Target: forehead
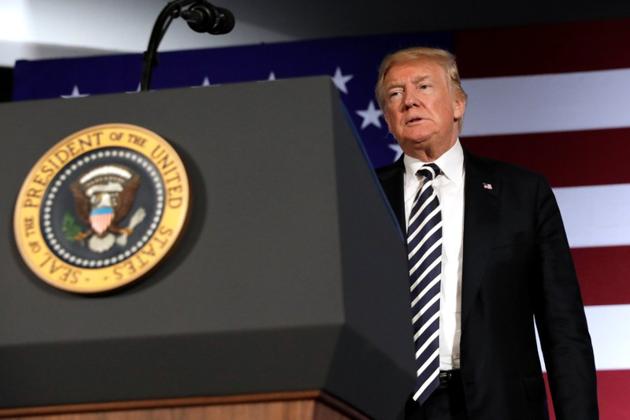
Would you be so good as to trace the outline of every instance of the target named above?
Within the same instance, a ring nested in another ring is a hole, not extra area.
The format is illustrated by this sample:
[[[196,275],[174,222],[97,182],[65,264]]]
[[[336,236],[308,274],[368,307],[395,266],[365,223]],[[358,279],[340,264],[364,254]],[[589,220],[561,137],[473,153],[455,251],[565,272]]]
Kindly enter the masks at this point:
[[[421,79],[429,79],[446,81],[446,72],[443,66],[435,60],[430,58],[419,58],[400,62],[394,62],[388,69],[385,75],[384,80],[385,86],[395,83],[399,83]]]

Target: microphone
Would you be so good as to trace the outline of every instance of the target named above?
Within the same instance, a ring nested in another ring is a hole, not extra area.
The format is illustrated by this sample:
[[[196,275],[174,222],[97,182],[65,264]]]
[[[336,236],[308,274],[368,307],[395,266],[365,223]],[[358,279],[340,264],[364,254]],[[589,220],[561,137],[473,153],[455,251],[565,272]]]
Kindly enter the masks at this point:
[[[214,6],[206,1],[200,1],[191,6],[190,8],[181,12],[181,17],[187,22],[189,27],[196,32],[203,33],[207,32],[214,35],[228,34],[234,27],[235,22],[233,14],[227,9]]]
[[[141,91],[145,91],[149,90],[153,68],[157,63],[156,55],[158,47],[171,22],[176,18],[180,16],[187,21],[189,27],[195,31],[202,33],[207,32],[214,35],[219,35],[229,33],[234,27],[235,22],[233,14],[229,10],[214,6],[206,0],[170,0],[167,5],[163,8],[154,24],[147,49],[144,54],[141,84]]]

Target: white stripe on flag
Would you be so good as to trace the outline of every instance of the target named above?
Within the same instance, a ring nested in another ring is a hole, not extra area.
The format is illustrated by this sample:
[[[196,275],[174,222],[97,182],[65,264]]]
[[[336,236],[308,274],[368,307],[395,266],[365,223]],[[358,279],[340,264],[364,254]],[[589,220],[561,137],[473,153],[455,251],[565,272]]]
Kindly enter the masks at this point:
[[[594,348],[596,366],[598,370],[630,369],[630,322],[630,304],[623,305],[607,305],[589,306],[585,307],[590,332]]]
[[[613,246],[630,244],[630,184],[571,187],[554,188],[554,193],[559,205],[570,245],[572,248]]]
[[[586,306],[585,309],[588,324],[594,350],[595,362],[597,370],[625,370],[630,369],[630,325],[628,321],[630,318],[630,304],[625,305],[606,305]],[[544,370],[546,370],[540,349],[539,344],[539,352],[541,361]]]
[[[470,98],[468,103],[462,136],[470,136],[568,131],[623,127],[630,127],[630,116],[627,99],[630,95],[630,69],[612,70],[521,76],[468,79],[461,81]]]

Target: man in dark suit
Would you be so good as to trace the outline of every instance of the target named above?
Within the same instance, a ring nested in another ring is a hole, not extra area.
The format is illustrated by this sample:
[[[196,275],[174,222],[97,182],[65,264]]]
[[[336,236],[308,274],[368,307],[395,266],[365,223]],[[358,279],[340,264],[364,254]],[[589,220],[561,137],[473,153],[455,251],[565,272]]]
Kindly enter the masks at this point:
[[[406,417],[421,419],[527,420],[548,418],[545,390],[537,348],[534,323],[537,327],[548,374],[557,420],[593,420],[598,418],[595,372],[592,348],[575,272],[561,218],[553,193],[543,177],[512,165],[471,155],[461,147],[458,139],[468,98],[461,85],[454,57],[444,49],[412,48],[389,55],[381,64],[376,94],[390,131],[401,146],[405,156],[392,165],[379,169],[378,174],[384,190],[407,238],[410,266],[412,319],[418,380],[406,408]]]

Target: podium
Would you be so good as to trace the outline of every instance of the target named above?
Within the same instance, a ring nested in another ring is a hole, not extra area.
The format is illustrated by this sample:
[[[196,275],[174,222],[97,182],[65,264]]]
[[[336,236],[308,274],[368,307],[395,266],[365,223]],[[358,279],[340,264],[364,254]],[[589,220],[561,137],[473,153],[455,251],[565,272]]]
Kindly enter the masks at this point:
[[[329,78],[309,78],[68,99],[33,101],[0,105],[0,124],[4,146],[0,235],[1,286],[0,301],[0,417],[32,415],[71,418],[253,418],[365,418],[388,419],[399,416],[412,389],[414,364],[404,239]],[[15,245],[11,218],[16,195],[31,166],[57,141],[86,127],[106,123],[126,123],[142,126],[166,138],[184,160],[191,185],[192,204],[188,225],[177,247],[154,272],[126,288],[99,295],[77,295],[55,289],[36,278],[23,263]]]

